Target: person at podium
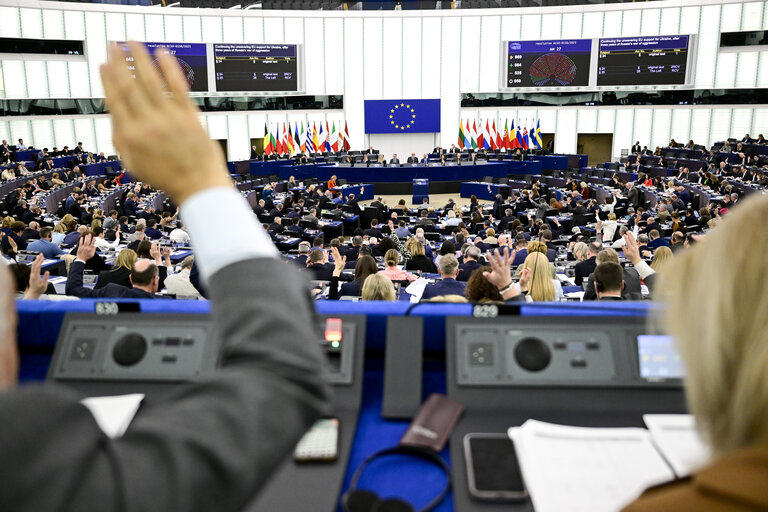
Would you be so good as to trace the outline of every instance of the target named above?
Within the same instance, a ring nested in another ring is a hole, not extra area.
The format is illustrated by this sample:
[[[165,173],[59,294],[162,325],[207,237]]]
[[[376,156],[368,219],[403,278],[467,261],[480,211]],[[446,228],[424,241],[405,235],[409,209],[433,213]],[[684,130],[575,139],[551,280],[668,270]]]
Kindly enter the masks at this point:
[[[419,163],[419,160],[415,153],[416,152],[412,152],[410,156],[408,157],[407,162],[409,164],[415,164]]]
[[[393,157],[390,159],[389,164],[392,165],[398,165],[400,164],[400,160],[398,159],[397,154],[393,154]]]

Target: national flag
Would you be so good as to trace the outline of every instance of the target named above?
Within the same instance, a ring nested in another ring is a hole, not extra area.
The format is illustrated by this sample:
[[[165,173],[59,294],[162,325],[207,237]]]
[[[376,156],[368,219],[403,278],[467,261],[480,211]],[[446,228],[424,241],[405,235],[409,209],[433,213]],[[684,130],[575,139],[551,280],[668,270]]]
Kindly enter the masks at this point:
[[[475,120],[473,120],[473,124],[471,138],[471,143],[472,149],[477,149],[479,145],[478,146],[477,133],[477,124]]]
[[[273,151],[272,146],[271,139],[271,135],[269,131],[266,122],[265,124],[265,134],[263,138],[263,152],[268,155],[271,155]]]
[[[285,122],[283,125],[283,135],[286,152],[288,155],[292,155],[294,152],[293,138],[291,132],[289,123],[286,130]]]
[[[505,150],[509,150],[510,149],[509,144],[509,135],[508,124],[508,120],[505,119],[505,123],[503,135],[503,139],[502,144]]]
[[[463,150],[465,147],[464,140],[465,138],[463,130],[463,124],[461,120],[460,119],[459,129],[458,140],[458,144],[459,148]]]
[[[488,139],[490,147],[494,151],[498,149],[496,142],[496,138],[495,119],[494,119],[489,126],[487,123],[488,131]]]
[[[271,132],[270,135],[270,142],[271,154],[279,154],[278,152],[277,139]]]
[[[314,151],[312,139],[312,131],[310,126],[308,122],[307,121],[307,126],[305,134],[304,133],[306,150],[309,153],[313,153]]]
[[[301,140],[302,140],[299,133],[298,124],[296,121],[294,124],[294,148],[296,152],[298,152],[302,151],[301,148]]]
[[[331,148],[330,135],[330,130],[328,124],[326,120],[325,140],[324,145],[325,143],[325,150],[329,152],[331,151],[332,147]]]
[[[516,147],[521,149],[524,147],[523,142],[523,138],[519,128],[519,123],[516,130],[516,140],[517,144]]]
[[[488,139],[489,139],[490,133],[488,120],[486,120],[486,125],[484,130],[483,131],[483,146],[481,146],[485,149],[490,149],[490,143]]]
[[[333,152],[338,152],[339,148],[338,141],[338,135],[335,128],[335,122],[333,122],[331,132],[331,148]]]
[[[324,132],[322,124],[322,122],[319,123],[318,140],[317,151],[320,153],[325,152],[325,139]]]
[[[482,123],[480,120],[480,128],[477,132],[476,140],[477,142],[477,146],[480,150],[484,148],[484,135],[482,127]]]
[[[280,155],[283,154],[283,148],[282,143],[280,137],[279,123],[276,123],[275,142],[275,150],[276,154]]]
[[[509,134],[509,149],[515,149],[519,147],[519,144],[516,137],[515,131],[514,118],[511,122],[511,128]]]
[[[465,148],[470,149],[472,148],[471,135],[471,128],[468,120],[466,120],[465,125],[464,136],[465,134],[465,140],[464,142]]]
[[[499,122],[499,128],[500,129],[496,130],[495,121],[494,119],[494,131],[496,131],[496,143],[497,149],[502,149],[504,148],[502,139],[501,126]]]
[[[527,128],[528,127],[524,126],[523,135],[523,148],[527,150],[530,146]]]
[[[533,134],[533,139],[534,143],[538,149],[541,149],[543,146],[540,129],[540,119],[538,119],[534,135]]]
[[[307,151],[307,141],[305,136],[304,123],[302,123],[300,134],[296,137],[300,145],[300,151],[305,152]]]
[[[320,148],[319,145],[318,132],[314,122],[313,123],[313,133],[312,137],[313,149],[315,153],[319,152]],[[321,126],[321,131],[322,129],[322,124]]]
[[[348,127],[346,120],[345,123],[344,144],[344,149],[348,152],[351,148],[351,143],[350,143]]]

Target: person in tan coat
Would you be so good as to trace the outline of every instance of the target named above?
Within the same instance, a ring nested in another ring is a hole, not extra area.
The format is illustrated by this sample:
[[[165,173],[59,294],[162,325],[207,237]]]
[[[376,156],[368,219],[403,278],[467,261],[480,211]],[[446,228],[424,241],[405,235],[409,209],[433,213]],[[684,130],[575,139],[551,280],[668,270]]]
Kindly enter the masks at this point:
[[[768,328],[768,294],[765,290],[768,262],[764,256],[768,248],[768,197],[755,194],[698,243],[680,254],[666,270],[659,287],[666,304],[665,321],[668,332],[676,339],[686,370],[686,391],[688,403],[703,437],[712,446],[713,454],[709,464],[688,478],[650,488],[636,501],[625,508],[624,512],[715,511],[726,512],[768,510],[768,344],[765,339]],[[757,232],[745,240],[739,227],[751,224]]]

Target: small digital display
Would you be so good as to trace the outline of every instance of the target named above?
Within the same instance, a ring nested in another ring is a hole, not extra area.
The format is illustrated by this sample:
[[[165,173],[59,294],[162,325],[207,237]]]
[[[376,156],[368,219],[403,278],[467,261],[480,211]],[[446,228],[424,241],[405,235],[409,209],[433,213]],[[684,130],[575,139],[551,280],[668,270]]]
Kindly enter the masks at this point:
[[[654,85],[685,84],[689,45],[689,35],[661,36],[600,39],[597,75],[597,86],[620,85]]]
[[[572,341],[567,343],[567,350],[570,351],[585,351],[586,349],[586,343],[581,341]]]
[[[670,379],[680,379],[684,377],[684,370],[681,358],[672,338],[666,335],[638,335],[637,339],[639,370],[641,378],[649,380]]]
[[[214,44],[213,49],[216,87],[216,91],[298,91],[298,45],[240,44]]]
[[[589,86],[589,80],[592,40],[588,39],[575,40],[512,41],[507,43],[507,60],[506,87],[511,88],[521,87],[576,86]]]

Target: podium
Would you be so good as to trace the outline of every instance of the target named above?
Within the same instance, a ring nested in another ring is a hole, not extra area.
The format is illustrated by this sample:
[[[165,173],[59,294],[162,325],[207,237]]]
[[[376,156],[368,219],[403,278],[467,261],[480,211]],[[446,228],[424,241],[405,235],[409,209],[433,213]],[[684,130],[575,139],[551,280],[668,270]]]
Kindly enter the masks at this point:
[[[429,201],[429,195],[428,191],[429,185],[429,179],[413,179],[412,182],[413,186],[412,199],[412,204],[417,205],[423,204],[425,198]]]

